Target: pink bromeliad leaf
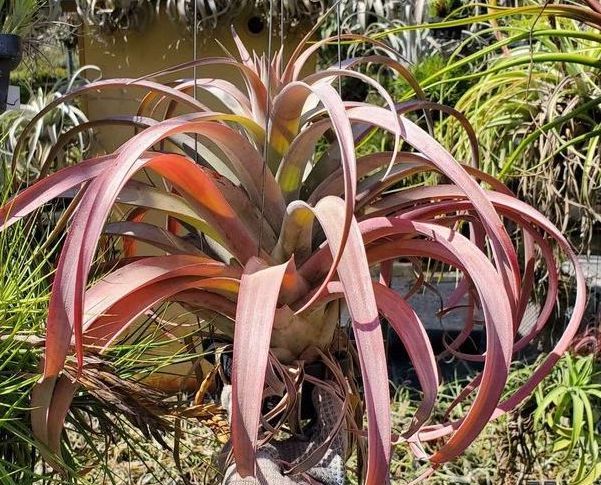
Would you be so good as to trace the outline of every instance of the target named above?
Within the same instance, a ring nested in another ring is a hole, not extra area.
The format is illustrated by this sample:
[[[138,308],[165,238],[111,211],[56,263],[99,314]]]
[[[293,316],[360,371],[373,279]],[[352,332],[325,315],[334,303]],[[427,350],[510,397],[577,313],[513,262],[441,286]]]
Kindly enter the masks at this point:
[[[388,387],[388,378],[383,341],[376,300],[360,231],[356,221],[352,220],[347,243],[344,247],[337,270],[352,320],[357,349],[361,365],[368,421],[368,458],[366,480],[367,484],[374,485],[387,482],[391,448],[391,429]],[[339,215],[343,209],[344,203],[340,198],[326,197],[317,204],[314,210],[317,218],[326,235],[333,255],[341,249],[339,245],[343,235],[344,227]]]
[[[273,325],[279,293],[289,262],[277,266],[267,267],[260,260],[251,258],[247,264],[241,279],[237,306],[232,375],[232,442],[238,473],[243,477],[255,474],[255,455],[257,444],[264,382],[268,356],[271,331]]]

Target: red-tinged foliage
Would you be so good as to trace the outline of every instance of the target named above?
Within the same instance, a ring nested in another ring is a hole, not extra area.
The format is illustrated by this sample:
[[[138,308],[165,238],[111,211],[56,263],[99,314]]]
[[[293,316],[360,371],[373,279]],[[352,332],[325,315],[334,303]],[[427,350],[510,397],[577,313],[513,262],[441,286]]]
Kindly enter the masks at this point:
[[[385,317],[406,347],[424,395],[412,423],[399,439],[408,441],[417,456],[428,457],[420,443],[448,436],[429,458],[433,466],[452,459],[465,450],[489,421],[518,405],[536,386],[568,346],[582,318],[585,301],[585,281],[572,248],[559,231],[536,210],[517,200],[506,187],[477,169],[478,149],[472,129],[459,112],[428,102],[405,66],[380,56],[347,60],[340,66],[301,79],[302,67],[323,42],[298,47],[283,66],[280,52],[273,61],[250,55],[234,33],[242,62],[230,56],[197,60],[152,76],[177,72],[192,67],[229,66],[243,76],[246,90],[220,79],[198,78],[195,86],[209,98],[206,105],[193,98],[194,80],[185,79],[168,86],[143,79],[102,81],[85,86],[48,106],[30,124],[67,99],[94,90],[136,85],[149,91],[135,116],[119,116],[94,123],[135,126],[138,132],[112,154],[87,160],[44,178],[14,197],[0,211],[0,220],[5,228],[54,198],[78,193],[54,280],[48,317],[43,377],[32,395],[34,435],[52,452],[59,453],[62,425],[77,386],[62,373],[66,358],[75,352],[81,367],[84,352],[105,352],[149,309],[165,301],[176,301],[231,322],[217,330],[222,341],[233,342],[233,391],[232,434],[233,454],[241,475],[253,475],[257,446],[274,435],[261,415],[264,396],[275,393],[280,396],[279,423],[294,419],[295,392],[302,380],[284,370],[294,361],[326,360],[333,374],[339,375],[327,354],[342,341],[336,329],[339,300],[346,301],[352,321],[353,340],[345,342],[358,357],[368,426],[365,484],[386,483],[392,443],[387,366],[380,317]],[[440,383],[437,362],[426,332],[408,297],[391,290],[392,263],[400,258],[436,260],[460,271],[463,278],[446,304],[447,312],[467,297],[465,330],[446,346],[444,354],[485,363],[482,372],[463,392],[457,402],[476,394],[462,420],[428,424]],[[576,302],[570,321],[557,346],[522,388],[501,400],[513,356],[538,335],[551,315],[558,287],[558,268],[551,246],[555,244],[575,266]],[[408,113],[418,110],[441,110],[460,119],[474,144],[472,165],[462,165],[426,131],[407,118]],[[396,105],[379,84],[352,69],[366,63],[381,62],[402,75],[415,90],[419,100]],[[538,256],[549,274],[548,295],[537,322],[525,336],[517,332],[534,288],[534,269]],[[89,285],[96,252],[103,235],[122,237],[124,250],[118,269]],[[359,77],[381,95],[384,107],[342,100],[334,85],[343,76]],[[356,158],[356,146],[375,128],[389,132],[395,139],[395,150]],[[473,330],[476,311],[483,314],[487,349],[482,355],[465,355],[458,350]],[[339,431],[361,426],[361,419],[352,420],[350,389],[340,377],[337,392],[345,408]],[[436,186],[404,187],[406,179],[423,173],[438,173],[442,182]],[[125,220],[107,222],[117,202],[135,208]],[[142,168],[164,181],[161,189],[133,178]],[[136,240],[154,246],[162,255],[141,257]],[[521,229],[521,254],[508,235],[507,224]],[[149,212],[164,214],[165,228],[147,221]],[[318,158],[315,148],[324,138],[330,144]],[[413,148],[411,152],[398,151],[401,141]],[[372,278],[373,269],[380,269],[380,281]]]

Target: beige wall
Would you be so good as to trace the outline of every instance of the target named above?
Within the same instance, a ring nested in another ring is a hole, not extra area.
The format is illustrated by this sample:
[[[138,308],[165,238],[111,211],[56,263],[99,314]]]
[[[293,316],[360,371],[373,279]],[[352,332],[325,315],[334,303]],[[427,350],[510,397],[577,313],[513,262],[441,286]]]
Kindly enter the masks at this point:
[[[95,31],[93,27],[86,26],[80,41],[80,65],[97,65],[102,71],[103,78],[130,77],[139,77],[169,67],[192,60],[193,56],[193,37],[191,32],[183,26],[173,21],[165,13],[160,13],[147,25],[138,31],[131,30],[112,34],[103,34]],[[100,119],[108,115],[135,113],[144,91],[139,89],[114,89],[104,92],[102,96],[90,95],[84,102],[84,106],[90,119]],[[223,56],[223,49],[217,44],[218,39],[231,53],[237,53],[230,31],[230,23],[224,22],[215,29],[199,31],[197,39],[197,49],[198,57]],[[248,27],[248,20],[256,14],[250,10],[232,19],[233,26],[249,50],[259,53],[267,52],[268,29],[266,25],[261,34],[252,34]],[[122,129],[102,128],[97,136],[100,147],[105,150],[113,150],[133,132]],[[226,67],[202,67],[197,70],[197,77],[216,77],[228,79],[242,87],[242,81],[239,75],[234,69]],[[295,27],[285,28],[285,51],[290,53],[311,26],[300,24]],[[272,48],[274,52],[280,46],[279,26],[274,25]],[[162,81],[193,76],[190,70],[162,77]]]

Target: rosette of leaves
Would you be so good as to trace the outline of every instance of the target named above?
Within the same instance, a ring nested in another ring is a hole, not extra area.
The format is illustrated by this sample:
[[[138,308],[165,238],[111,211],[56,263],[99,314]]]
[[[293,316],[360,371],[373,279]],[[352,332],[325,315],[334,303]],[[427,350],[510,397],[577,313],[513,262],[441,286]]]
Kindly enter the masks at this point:
[[[415,455],[435,466],[459,456],[489,421],[518,405],[551,369],[578,328],[585,304],[585,282],[572,249],[559,230],[533,208],[515,198],[506,187],[471,164],[461,164],[425,130],[409,119],[415,111],[440,109],[460,118],[454,110],[425,101],[421,90],[404,66],[384,55],[348,59],[340,65],[303,77],[303,66],[328,39],[308,45],[312,31],[285,60],[280,51],[271,59],[251,54],[234,33],[240,55],[199,59],[142,79],[102,80],[78,89],[51,104],[31,121],[29,129],[50,110],[86,92],[134,87],[148,90],[136,114],[95,121],[136,127],[136,133],[112,154],[91,158],[47,176],[14,197],[1,209],[0,218],[5,228],[57,196],[75,196],[67,213],[69,228],[57,266],[50,298],[42,378],[32,393],[32,427],[50,462],[59,468],[61,431],[79,382],[62,371],[74,353],[81,368],[84,354],[105,352],[146,312],[164,301],[176,301],[212,320],[215,327],[213,338],[233,344],[231,442],[238,471],[245,476],[254,474],[256,449],[282,429],[299,430],[298,397],[303,381],[324,386],[341,403],[337,432],[350,432],[366,455],[365,484],[386,484],[393,443],[408,443]],[[484,363],[482,372],[464,390],[453,405],[466,400],[470,403],[462,419],[428,423],[440,385],[436,358],[424,327],[407,298],[391,288],[394,260],[437,260],[462,274],[458,288],[445,303],[448,312],[461,306],[466,315],[464,330],[446,346],[444,354]],[[552,313],[558,286],[558,271],[552,248],[556,245],[575,266],[576,298],[570,322],[555,348],[519,389],[502,396],[513,356],[537,337]],[[392,431],[386,355],[380,320],[382,316],[399,335],[415,368],[423,398],[407,430]],[[416,100],[396,104],[376,81],[354,69],[366,63],[380,63],[399,72],[416,91]],[[534,262],[540,259],[548,271],[547,295],[535,324],[524,331],[520,324],[534,287]],[[201,74],[206,67],[227,66],[243,76],[244,89],[210,75],[164,84],[152,79],[195,67]],[[381,105],[343,100],[334,85],[344,76],[362,80],[382,99]],[[92,282],[91,274],[103,271],[94,264],[96,251],[107,236],[126,239],[107,273]],[[357,157],[356,148],[373,129],[388,131],[395,140],[394,150]],[[463,354],[460,347],[483,316],[487,350],[481,355]],[[310,456],[290,465],[289,473],[303,473],[327,447],[327,441]],[[327,364],[330,385],[302,369],[313,360]],[[349,336],[338,328],[338,304],[345,301],[351,317]],[[408,184],[421,174],[441,174],[437,185]],[[115,220],[114,204],[129,204],[133,209],[124,220]],[[356,357],[357,367],[338,359],[339,348]],[[511,239],[507,227],[521,229],[519,252]],[[145,253],[138,240],[156,247],[161,255]],[[148,213],[165,214],[167,223],[152,223]],[[369,41],[362,36],[347,34],[341,40]],[[144,182],[134,178],[141,170],[152,176]],[[474,138],[472,163],[476,165],[479,151]],[[196,100],[195,89],[206,94],[207,101]],[[361,395],[352,384],[354,378],[361,382]],[[367,430],[362,430],[363,412],[367,417]]]
[[[599,400],[601,400],[601,387],[598,355],[593,354],[576,356],[567,353],[554,370],[549,378],[539,386],[535,393],[537,408],[534,417],[538,425],[544,425],[544,429],[549,431],[553,439],[553,451],[559,453],[563,459],[577,465],[575,474],[566,479],[575,484],[593,484],[601,477],[601,463],[599,457],[599,446],[601,442],[599,431]]]

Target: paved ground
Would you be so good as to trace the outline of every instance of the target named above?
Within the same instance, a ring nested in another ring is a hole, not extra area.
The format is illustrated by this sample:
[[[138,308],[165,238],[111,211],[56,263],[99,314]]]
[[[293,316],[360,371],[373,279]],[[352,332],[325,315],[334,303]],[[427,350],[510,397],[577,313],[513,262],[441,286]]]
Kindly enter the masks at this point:
[[[458,282],[455,273],[448,273],[439,278],[431,280],[429,287],[425,286],[410,298],[409,302],[422,321],[429,335],[435,354],[444,350],[443,339],[450,340],[463,329],[465,322],[465,311],[460,309],[448,313],[440,319],[437,314],[442,305],[441,298],[445,303],[455,289]],[[402,344],[393,331],[387,331],[390,377],[394,383],[415,382],[415,376],[408,361],[408,357]],[[393,288],[401,294],[406,294],[415,280],[410,264],[397,264],[394,269]],[[446,363],[441,362],[441,371],[446,378],[454,378],[455,374],[468,375],[480,369],[480,365],[454,361]],[[485,349],[485,336],[481,326],[476,325],[471,338],[460,350],[470,353],[482,353]],[[532,302],[527,309],[519,331],[523,335],[535,324],[540,308]],[[344,310],[341,315],[343,324],[349,321],[349,314]]]
[[[589,290],[589,300],[588,311],[593,315],[597,314],[601,312],[601,255],[592,255],[586,256],[579,256],[579,261],[585,276]],[[561,269],[564,274],[573,276],[574,270],[572,266],[567,262],[562,265]]]

